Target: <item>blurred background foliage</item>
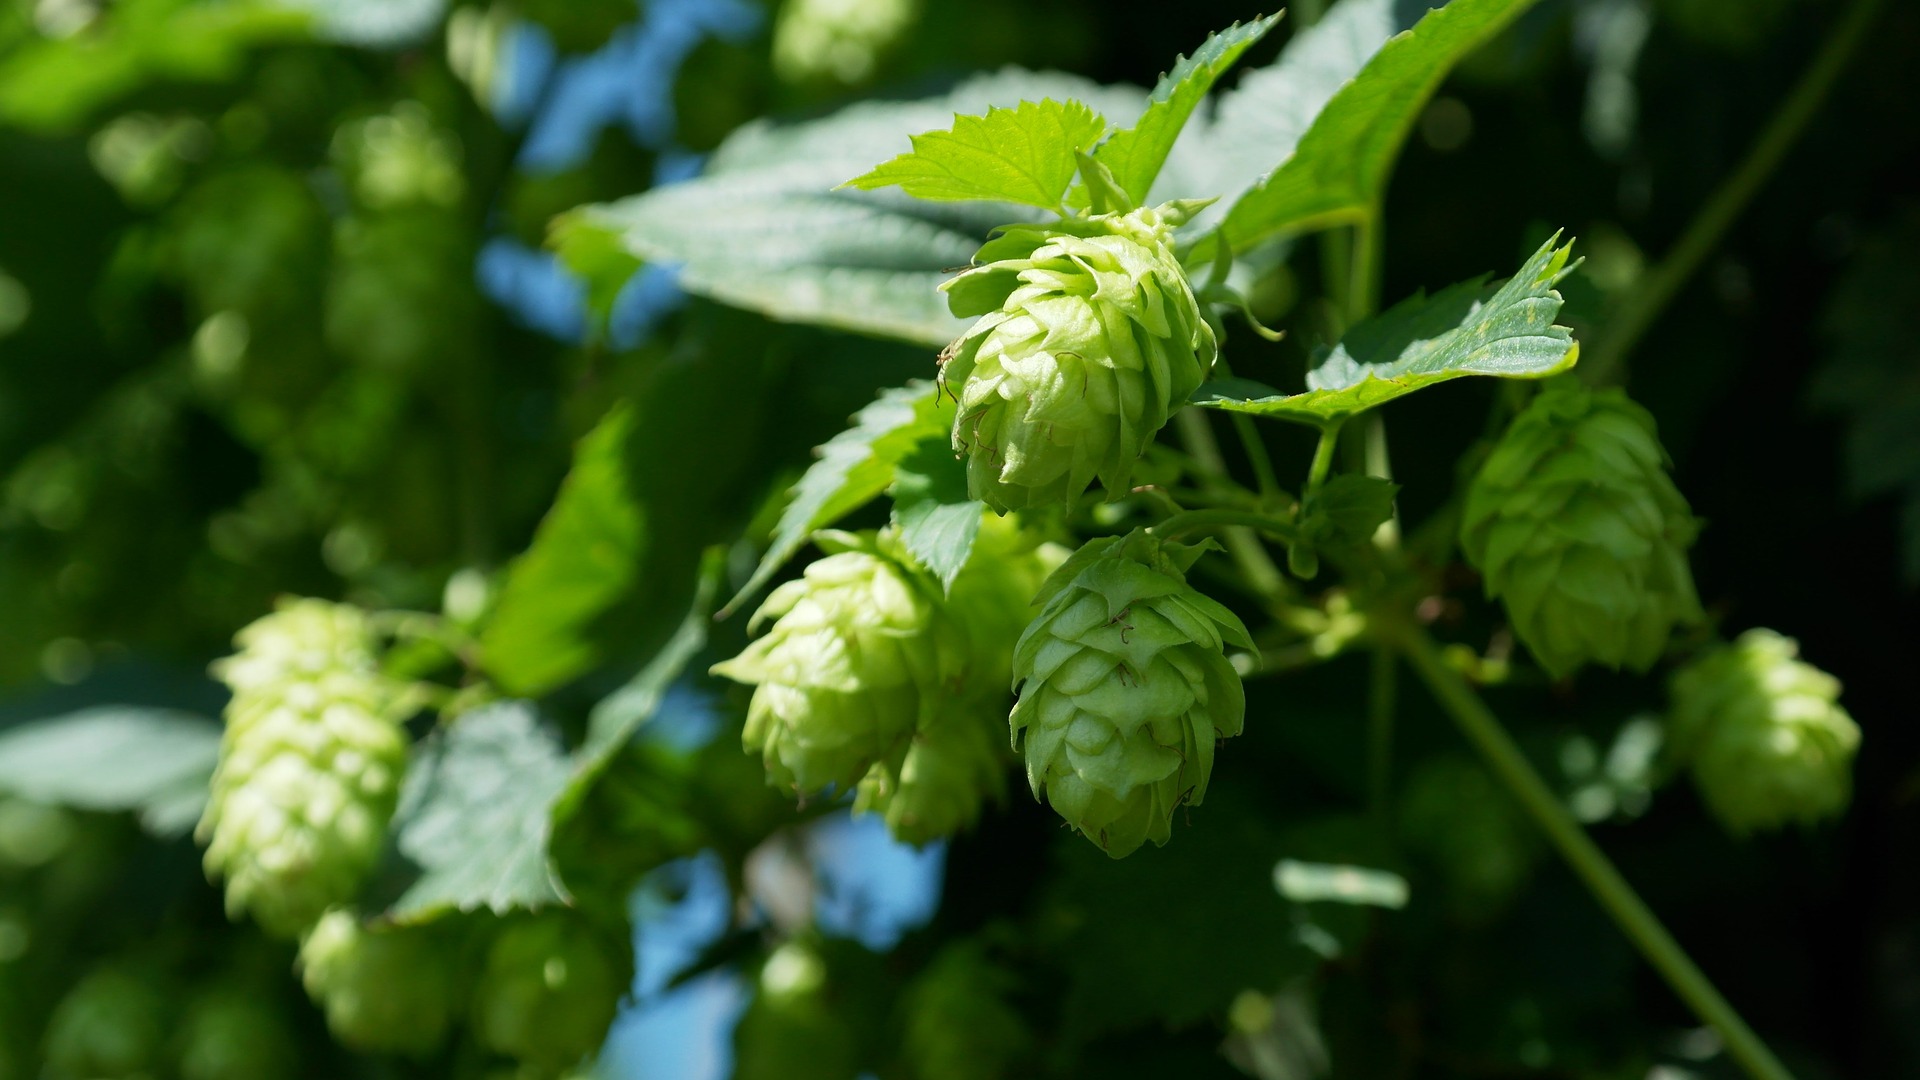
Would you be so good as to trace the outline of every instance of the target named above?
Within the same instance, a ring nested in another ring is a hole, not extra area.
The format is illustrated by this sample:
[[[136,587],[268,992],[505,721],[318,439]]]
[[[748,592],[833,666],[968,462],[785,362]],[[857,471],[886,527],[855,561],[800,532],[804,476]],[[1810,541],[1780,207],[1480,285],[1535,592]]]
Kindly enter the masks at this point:
[[[204,667],[282,593],[444,613],[466,627],[511,602],[528,640],[490,643],[501,685],[544,695],[569,738],[681,625],[711,545],[731,545],[737,584],[784,485],[875,391],[933,373],[927,351],[772,322],[682,295],[661,266],[604,291],[570,277],[543,245],[555,214],[693,175],[724,135],[757,116],[808,117],[864,96],[920,96],[973,71],[1017,64],[1148,86],[1175,52],[1256,8],[1222,0],[1177,5],[1005,0],[541,0],[485,5],[427,0],[0,0],[0,728],[47,738],[62,724],[103,772],[97,799],[37,790],[28,758],[0,768],[0,1078],[480,1076],[499,1064],[463,1048],[418,1061],[342,1050],[291,977],[292,948],[225,919],[188,836],[211,727],[154,741],[190,782],[129,793],[109,772],[160,709],[213,717],[223,698]],[[1677,1077],[1733,1075],[1715,1045],[1647,970],[1418,693],[1405,694],[1392,821],[1364,814],[1362,661],[1251,683],[1247,734],[1220,760],[1208,813],[1168,846],[1113,864],[1020,795],[971,835],[915,853],[823,806],[796,817],[735,746],[742,700],[697,676],[674,681],[639,743],[613,754],[553,843],[577,894],[600,888],[635,923],[636,976],[598,1067],[605,1076],[852,1076]],[[1682,488],[1707,524],[1694,561],[1703,597],[1724,627],[1781,626],[1841,681],[1866,734],[1853,813],[1835,827],[1732,842],[1658,769],[1657,685],[1590,675],[1576,693],[1522,674],[1494,693],[1495,706],[1679,938],[1804,1078],[1920,1075],[1920,747],[1905,670],[1920,647],[1920,364],[1906,320],[1920,303],[1920,129],[1907,114],[1920,64],[1920,10],[1891,3],[1807,133],[1631,356],[1628,386],[1657,415]],[[1588,263],[1563,287],[1578,335],[1600,333],[1747,149],[1839,10],[1832,0],[1544,0],[1458,70],[1423,114],[1388,195],[1387,299],[1515,264],[1560,225],[1580,237]],[[619,402],[628,409],[638,555],[606,580],[560,565],[515,596],[500,572],[534,535],[583,436]],[[1393,409],[1403,513],[1417,522],[1449,488],[1491,387],[1461,384]],[[1323,251],[1304,242],[1256,282],[1255,311],[1291,332],[1280,346],[1234,340],[1236,367],[1296,370],[1337,319],[1317,288]],[[1411,888],[1401,908],[1287,897],[1272,880],[1280,859],[1392,868]],[[547,610],[593,628],[563,656],[539,636]],[[740,618],[712,626],[711,655],[729,655],[744,634]],[[1296,6],[1276,38],[1316,18],[1317,2]]]

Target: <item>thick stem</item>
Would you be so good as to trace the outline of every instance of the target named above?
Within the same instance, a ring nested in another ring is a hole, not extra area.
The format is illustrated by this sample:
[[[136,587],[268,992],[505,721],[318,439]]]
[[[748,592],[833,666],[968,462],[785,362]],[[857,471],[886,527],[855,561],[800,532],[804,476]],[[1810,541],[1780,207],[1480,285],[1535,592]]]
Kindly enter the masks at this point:
[[[1720,1035],[1730,1054],[1753,1080],[1793,1080],[1789,1073],[1689,957],[1536,772],[1484,702],[1462,676],[1447,665],[1432,639],[1421,629],[1405,624],[1393,628],[1392,637],[1436,698],[1503,783],[1527,811],[1621,929],[1687,1005]]]
[[[1767,180],[1817,112],[1877,13],[1881,0],[1855,0],[1736,169],[1709,198],[1660,264],[1642,278],[1581,365],[1589,380],[1603,385],[1620,379],[1626,356],[1688,281]]]

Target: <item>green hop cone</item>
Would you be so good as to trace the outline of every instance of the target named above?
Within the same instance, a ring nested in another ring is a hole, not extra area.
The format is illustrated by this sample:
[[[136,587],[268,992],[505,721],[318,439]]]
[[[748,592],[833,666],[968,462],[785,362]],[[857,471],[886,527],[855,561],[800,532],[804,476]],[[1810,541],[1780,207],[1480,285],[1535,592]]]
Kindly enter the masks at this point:
[[[1065,559],[1066,549],[1027,536],[1012,519],[987,514],[968,562],[957,577],[941,606],[967,635],[967,668],[897,754],[874,764],[860,785],[854,811],[882,813],[895,838],[917,845],[964,830],[976,822],[985,800],[1001,798],[1006,763],[1004,742],[1013,646],[1028,618],[1032,598],[1051,571]]]
[[[736,658],[713,666],[713,673],[755,686],[744,731],[745,748],[763,753],[770,783],[806,794],[833,788],[850,791],[875,764],[901,753],[920,722],[934,710],[949,683],[965,668],[967,638],[959,625],[942,613],[939,584],[913,566],[890,533],[854,535],[829,531],[817,541],[830,553],[807,567],[802,578],[776,588],[753,618],[753,627],[772,617],[774,625]]]
[[[1013,671],[1020,697],[1010,717],[1017,748],[1023,743],[1027,774],[1036,797],[1044,789],[1050,803],[1071,825],[1117,859],[1149,840],[1165,844],[1177,806],[1202,802],[1210,776],[1216,740],[1241,733],[1245,691],[1224,653],[1224,646],[1254,647],[1241,621],[1232,612],[1188,586],[1184,575],[1204,548],[1170,543],[1138,530],[1124,537],[1091,542],[1058,570],[1040,593],[1045,605],[1017,643]]]
[[[237,637],[241,652],[215,668],[233,690],[219,762],[198,836],[208,845],[205,860],[209,874],[226,877],[229,912],[249,911],[268,932],[291,938],[312,924],[328,907],[351,901],[382,849],[405,763],[407,739],[398,722],[407,697],[378,673],[366,618],[356,608],[298,599],[244,629]]]
[[[182,1080],[259,1080],[298,1074],[297,1047],[281,1013],[270,1001],[245,988],[219,988],[203,994],[190,1005],[179,1035],[179,1075]]]
[[[46,1080],[112,1080],[153,1075],[157,1070],[169,1022],[166,998],[148,972],[109,966],[87,975],[59,1002],[48,1023],[45,1038]]]
[[[1484,576],[1487,596],[1503,600],[1516,632],[1551,675],[1566,675],[1586,662],[1645,671],[1662,655],[1673,627],[1702,618],[1686,554],[1699,529],[1684,498],[1672,482],[1652,416],[1617,389],[1591,391],[1568,379],[1549,386],[1515,419],[1468,487],[1460,537],[1467,558]]]
[[[446,1031],[454,1000],[456,949],[431,927],[367,927],[351,909],[336,909],[326,913],[304,938],[298,955],[302,981],[310,997],[323,1008],[330,1032],[344,1045],[360,1051],[427,1056],[440,1046]]]
[[[1171,247],[1171,231],[1194,211],[1192,204],[1175,204],[1042,225],[1010,225],[979,251],[974,266],[943,285],[955,316],[980,318],[944,354],[943,378],[959,402],[952,435],[954,449],[966,457],[969,493],[998,511],[1071,502],[1098,476],[1112,499],[1129,492],[1131,471],[1153,437],[1205,378],[1217,354],[1216,338]]]
[[[522,918],[507,924],[493,941],[474,992],[472,1014],[475,1036],[484,1047],[552,1072],[574,1064],[600,1047],[631,977],[631,946],[624,936],[606,935],[573,914],[553,913]]]
[[[1735,835],[1778,828],[1792,821],[1807,825],[1842,813],[1850,801],[1851,765],[1861,739],[1858,727],[1838,701],[1841,688],[1836,678],[1798,659],[1798,643],[1770,630],[1754,628],[1730,645],[1715,649],[1677,672],[1671,684],[1670,747],[1674,760],[1686,762],[1709,809]]]

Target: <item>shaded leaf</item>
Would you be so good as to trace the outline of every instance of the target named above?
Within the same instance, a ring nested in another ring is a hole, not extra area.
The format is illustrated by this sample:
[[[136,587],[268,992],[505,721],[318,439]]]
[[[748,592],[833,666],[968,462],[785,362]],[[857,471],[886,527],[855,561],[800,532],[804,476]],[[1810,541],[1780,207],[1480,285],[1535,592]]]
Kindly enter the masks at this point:
[[[892,520],[901,529],[903,542],[916,560],[948,588],[967,561],[981,527],[985,505],[968,497],[965,464],[954,455],[946,439],[925,439],[898,464],[890,494],[894,502]]]
[[[1170,72],[1163,74],[1150,96],[1148,107],[1133,127],[1119,131],[1098,148],[1095,157],[1111,170],[1117,182],[1136,204],[1144,204],[1157,176],[1197,106],[1206,96],[1218,78],[1228,70],[1246,50],[1261,39],[1283,16],[1277,14],[1233,25],[1212,35],[1189,56],[1180,57]]]
[[[645,516],[628,477],[625,450],[633,426],[631,410],[618,406],[579,442],[571,469],[529,549],[510,565],[498,604],[482,632],[486,669],[508,692],[531,697],[553,689],[591,667],[599,653],[585,632],[594,619],[620,599],[634,583],[646,542]]]
[[[1469,375],[1538,379],[1569,369],[1577,360],[1578,348],[1567,328],[1552,324],[1563,300],[1553,286],[1568,272],[1571,243],[1558,245],[1558,233],[1530,258],[1520,272],[1497,288],[1484,285],[1485,278],[1457,284],[1430,297],[1416,296],[1351,330],[1307,375],[1308,391],[1290,396],[1248,380],[1228,379],[1207,384],[1193,399],[1199,405],[1256,415],[1279,417],[1318,426],[1332,423],[1430,385]]]
[[[966,265],[993,227],[1036,217],[1033,211],[1005,203],[932,203],[895,192],[833,190],[847,178],[901,151],[914,133],[950,124],[955,115],[1042,97],[1078,99],[1122,123],[1139,114],[1144,97],[1136,88],[1107,88],[1070,75],[1009,70],[968,80],[947,95],[920,101],[859,103],[824,119],[797,124],[752,123],[732,133],[714,154],[704,175],[609,204],[583,207],[569,214],[569,228],[588,226],[612,232],[637,259],[678,266],[684,289],[773,317],[938,346],[958,336],[966,324],[950,314],[937,286],[953,269]]]
[[[1468,53],[1517,18],[1534,0],[1454,0],[1425,14],[1416,25],[1388,40],[1319,112],[1289,157],[1232,204],[1221,226],[1221,234],[1237,252],[1278,234],[1360,218],[1380,201],[1395,156],[1425,104],[1451,68]],[[1413,4],[1370,0],[1367,13],[1386,13],[1389,23]],[[1345,60],[1356,50],[1329,37],[1322,39]]]
[[[1307,522],[1302,531],[1311,534],[1318,542],[1342,545],[1357,545],[1370,541],[1379,526],[1391,518],[1398,485],[1382,478],[1347,472],[1334,477],[1310,498],[1305,509]]]
[[[499,914],[567,901],[549,860],[550,812],[573,770],[557,738],[526,702],[503,702],[468,713],[421,743],[410,765],[395,826],[399,851],[420,867],[421,874],[389,912],[402,921],[424,921],[446,913],[488,908]]]
[[[818,459],[793,487],[792,499],[781,514],[770,546],[750,579],[720,613],[725,617],[767,582],[805,544],[812,533],[879,496],[895,479],[895,466],[925,440],[944,439],[950,420],[941,407],[941,392],[932,384],[917,380],[904,387],[889,390],[853,416],[853,425],[817,449]]]
[[[165,709],[122,706],[101,706],[19,725],[0,735],[0,790],[41,803],[99,811],[134,811],[148,830],[165,838],[186,833],[200,816],[219,751],[220,723],[197,714]]]

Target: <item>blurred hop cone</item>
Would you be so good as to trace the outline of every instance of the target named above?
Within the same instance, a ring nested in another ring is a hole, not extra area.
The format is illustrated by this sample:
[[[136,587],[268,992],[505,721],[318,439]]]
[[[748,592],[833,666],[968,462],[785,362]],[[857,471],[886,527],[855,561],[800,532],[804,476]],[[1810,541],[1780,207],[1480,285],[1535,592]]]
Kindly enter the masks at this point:
[[[151,1075],[157,1072],[168,1026],[166,998],[152,979],[136,971],[109,966],[87,975],[62,999],[50,1018],[45,1037],[46,1080],[93,1080],[97,1078]]]
[[[901,1030],[902,1051],[918,1080],[989,1080],[1016,1075],[1014,1066],[1031,1047],[1032,1037],[1024,1019],[1007,999],[1015,988],[1013,974],[992,962],[978,942],[962,941],[945,947],[905,989],[901,1004],[904,1020]]]
[[[406,712],[406,695],[379,674],[365,614],[352,607],[302,599],[289,601],[238,633],[239,653],[215,666],[215,674],[233,690],[219,764],[212,781],[210,800],[197,834],[208,846],[205,861],[209,874],[226,877],[229,912],[249,911],[267,931],[287,937],[297,936],[331,906],[352,901],[383,846],[405,760],[407,741],[398,719]]]
[[[1841,814],[1850,801],[1852,761],[1861,739],[1858,727],[1838,701],[1841,684],[1832,676],[1798,659],[1797,642],[1767,629],[1754,629],[1684,667],[1672,678],[1670,734],[1674,760],[1687,763],[1709,809],[1736,836],[1797,822],[1806,825]]]
[[[475,1035],[482,1045],[554,1075],[599,1049],[631,978],[631,947],[624,937],[603,934],[574,914],[554,913],[519,919],[505,926],[491,944],[474,993],[472,1015]]]
[[[959,572],[941,606],[966,634],[968,662],[961,680],[937,698],[910,740],[895,755],[875,763],[860,784],[854,812],[881,812],[896,839],[920,845],[971,827],[986,800],[1002,796],[1007,755],[1005,745],[1013,646],[1029,617],[1032,599],[1050,572],[1064,560],[1068,551],[1056,544],[1038,542],[1011,519],[987,514],[967,565]]]
[[[954,449],[966,457],[970,494],[998,511],[1070,503],[1098,476],[1112,499],[1129,491],[1131,471],[1152,438],[1204,379],[1217,354],[1216,340],[1171,245],[1172,230],[1196,209],[1190,204],[1175,204],[1042,225],[1011,224],[979,251],[973,268],[944,283],[954,315],[980,318],[943,355],[943,380],[959,401],[952,437]]]
[[[245,986],[221,986],[201,994],[190,1006],[179,1034],[180,1054],[179,1076],[184,1080],[257,1080],[298,1074],[297,1048],[284,1018],[271,999]]]
[[[425,1056],[439,1048],[448,1026],[454,992],[454,949],[433,929],[410,927],[368,927],[349,909],[340,908],[327,912],[303,939],[298,957],[302,980],[310,997],[323,1008],[330,1032],[344,1045],[360,1051]]]
[[[805,795],[833,788],[850,791],[875,764],[903,752],[920,721],[930,717],[966,665],[967,641],[963,628],[942,610],[939,583],[913,566],[890,532],[859,534],[825,532],[816,541],[830,554],[806,567],[803,577],[776,588],[752,619],[751,627],[773,618],[772,628],[735,658],[713,666],[714,673],[755,687],[744,731],[745,748],[763,753],[770,782]]]
[[[1645,671],[1662,655],[1673,627],[1702,617],[1686,556],[1699,527],[1667,472],[1667,460],[1650,414],[1616,389],[1589,391],[1570,379],[1551,384],[1513,422],[1469,485],[1460,537],[1467,558],[1484,576],[1487,596],[1502,599],[1517,634],[1551,675],[1567,675],[1586,662]]]
[[[1018,641],[1013,669],[1020,696],[1010,718],[1016,746],[1023,742],[1028,781],[1071,825],[1117,859],[1146,842],[1166,843],[1176,807],[1202,802],[1210,775],[1216,740],[1241,733],[1244,710],[1244,688],[1224,653],[1225,644],[1253,648],[1242,622],[1231,611],[1188,586],[1184,576],[1204,547],[1175,544],[1138,530],[1128,536],[1091,542],[1059,569],[1041,590],[1045,606]]]

